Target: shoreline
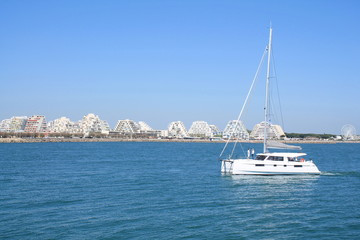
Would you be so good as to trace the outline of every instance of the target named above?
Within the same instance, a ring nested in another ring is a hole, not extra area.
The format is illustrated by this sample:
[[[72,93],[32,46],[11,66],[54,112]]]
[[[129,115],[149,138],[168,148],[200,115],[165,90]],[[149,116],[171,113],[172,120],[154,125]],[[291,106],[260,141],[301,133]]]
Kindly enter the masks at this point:
[[[76,142],[178,142],[183,143],[181,142],[208,143],[226,143],[226,141],[217,140],[201,139],[128,139],[106,138],[29,138],[31,139],[25,138],[0,138],[0,143],[43,143]],[[304,143],[305,144],[325,144],[348,143],[360,143],[360,141],[343,141],[325,140],[327,141],[319,140],[293,140],[289,141],[279,141],[286,143],[292,144],[290,143],[300,144]],[[237,142],[246,143],[262,143],[262,140],[242,140]],[[234,140],[230,142],[235,142]]]

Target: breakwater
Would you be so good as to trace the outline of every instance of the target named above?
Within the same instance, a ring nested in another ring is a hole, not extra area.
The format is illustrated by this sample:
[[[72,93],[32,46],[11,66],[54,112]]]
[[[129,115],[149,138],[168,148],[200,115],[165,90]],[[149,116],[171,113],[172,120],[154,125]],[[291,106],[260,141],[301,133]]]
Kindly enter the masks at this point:
[[[204,142],[213,143],[226,142],[223,140],[201,139],[158,139],[138,138],[134,139],[128,138],[129,139],[115,138],[0,138],[0,143],[30,143],[53,142]],[[292,143],[299,144],[303,143],[314,144],[325,144],[348,143],[360,143],[360,141],[339,141],[329,140],[325,141],[321,140],[293,140],[289,141],[280,141],[282,142],[291,144]],[[262,143],[262,140],[242,140],[237,142],[252,143]]]

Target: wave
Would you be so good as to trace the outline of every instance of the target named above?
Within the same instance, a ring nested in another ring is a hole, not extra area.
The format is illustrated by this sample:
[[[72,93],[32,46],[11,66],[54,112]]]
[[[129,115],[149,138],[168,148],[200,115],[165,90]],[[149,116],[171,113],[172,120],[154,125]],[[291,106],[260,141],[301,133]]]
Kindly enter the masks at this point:
[[[336,172],[331,171],[327,172],[321,172],[321,175],[324,176],[347,176],[360,177],[360,172],[355,171],[343,172]]]

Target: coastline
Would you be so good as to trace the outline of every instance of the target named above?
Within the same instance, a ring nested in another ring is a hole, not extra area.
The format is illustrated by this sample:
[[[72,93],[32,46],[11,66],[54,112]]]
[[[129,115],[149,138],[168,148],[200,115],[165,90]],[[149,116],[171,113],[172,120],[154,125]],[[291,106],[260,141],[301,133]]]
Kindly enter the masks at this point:
[[[50,143],[54,142],[58,143],[59,142],[183,142],[206,143],[225,143],[226,141],[219,140],[201,139],[149,139],[145,138],[133,139],[106,138],[0,138],[0,143]],[[292,144],[290,143],[302,144],[300,143],[309,144],[325,144],[348,143],[360,143],[360,141],[342,141],[326,140],[328,141],[320,140],[293,140],[289,141],[280,141],[282,142]],[[246,143],[261,143],[264,141],[258,140],[242,140],[237,142]],[[230,142],[235,142],[234,140]]]

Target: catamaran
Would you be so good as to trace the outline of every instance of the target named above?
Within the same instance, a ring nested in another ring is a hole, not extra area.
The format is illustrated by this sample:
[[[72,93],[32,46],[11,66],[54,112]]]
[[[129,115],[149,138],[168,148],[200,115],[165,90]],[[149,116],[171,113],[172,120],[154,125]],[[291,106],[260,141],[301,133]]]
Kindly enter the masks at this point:
[[[263,153],[259,153],[251,157],[251,154],[248,153],[247,157],[241,158],[233,158],[233,155],[236,144],[230,155],[224,159],[221,158],[231,138],[229,137],[220,155],[221,163],[221,172],[231,174],[256,175],[281,175],[304,174],[320,174],[320,171],[312,160],[305,160],[306,153],[298,152],[269,152],[269,149],[284,149],[301,150],[301,146],[294,146],[268,139],[269,131],[271,124],[269,120],[270,112],[270,97],[269,93],[270,71],[270,65],[272,46],[272,29],[270,26],[269,42],[265,49],[263,56],[249,91],[242,109],[237,120],[240,120],[253,88],[265,55],[267,55],[266,87],[264,114],[265,116],[263,138]]]

